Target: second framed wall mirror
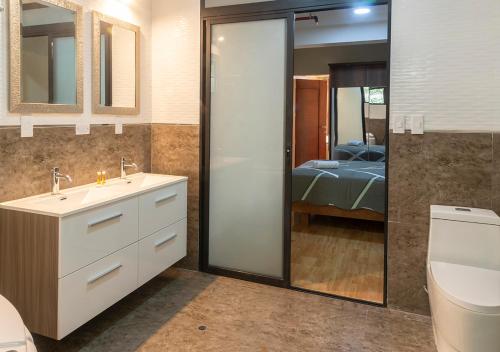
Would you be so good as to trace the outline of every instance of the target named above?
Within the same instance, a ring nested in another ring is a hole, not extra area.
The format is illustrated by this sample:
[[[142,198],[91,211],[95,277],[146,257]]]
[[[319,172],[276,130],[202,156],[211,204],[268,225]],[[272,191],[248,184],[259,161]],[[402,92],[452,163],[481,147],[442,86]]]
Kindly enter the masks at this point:
[[[97,114],[136,115],[140,112],[140,27],[131,24],[102,14],[97,12],[93,12],[93,67],[92,71],[93,91],[93,112]]]
[[[10,105],[9,111],[21,113],[78,113],[83,112],[83,66],[82,49],[83,45],[82,24],[82,7],[69,1],[63,0],[10,0]]]
[[[385,62],[369,62],[365,63],[343,63],[330,65],[330,73],[332,104],[331,123],[333,129],[331,151],[332,158],[336,160],[385,161],[386,111],[387,71]]]

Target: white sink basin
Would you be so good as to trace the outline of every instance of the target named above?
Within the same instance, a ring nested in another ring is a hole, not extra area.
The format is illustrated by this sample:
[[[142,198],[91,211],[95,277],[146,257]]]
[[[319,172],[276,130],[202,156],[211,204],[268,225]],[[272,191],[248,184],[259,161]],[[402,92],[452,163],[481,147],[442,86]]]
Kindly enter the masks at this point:
[[[169,180],[174,181],[178,179],[178,176],[161,175],[155,174],[146,174],[138,174],[138,176],[130,177],[125,180],[126,187],[135,187],[144,188],[153,187],[157,185],[163,184]]]
[[[84,196],[82,200],[81,199],[81,204],[88,204],[100,201],[101,200],[115,196],[118,192],[117,185],[110,187],[98,187],[92,188],[83,192],[82,192]],[[79,196],[81,195],[77,193]]]
[[[52,216],[63,217],[85,210],[103,205],[108,203],[114,201],[143,193],[171,184],[181,182],[187,179],[186,177],[154,174],[139,173],[127,177],[126,179],[111,179],[104,185],[99,185],[93,184],[67,189],[62,191],[57,195],[45,194],[4,203],[0,203],[0,208],[23,211]]]

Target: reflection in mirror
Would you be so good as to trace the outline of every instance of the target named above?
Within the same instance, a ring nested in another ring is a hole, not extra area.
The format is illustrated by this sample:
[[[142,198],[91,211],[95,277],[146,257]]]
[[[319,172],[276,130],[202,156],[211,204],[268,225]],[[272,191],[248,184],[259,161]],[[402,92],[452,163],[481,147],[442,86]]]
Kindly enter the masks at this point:
[[[21,98],[23,103],[67,104],[72,105],[77,103],[77,72],[75,29],[75,11],[60,7],[44,1],[22,0],[21,33]]]
[[[388,6],[372,6],[370,16],[353,16],[352,9],[313,12],[310,16],[296,17],[295,37],[302,47],[296,49],[294,57],[294,73],[296,80],[294,87],[293,144],[292,150],[295,163],[292,170],[291,209],[292,216],[290,281],[292,286],[305,290],[370,302],[382,305],[385,301],[385,225],[387,197],[385,150],[385,96],[389,89],[386,66],[384,59],[389,53],[388,44],[379,42],[367,25],[373,23],[388,25]],[[320,88],[317,76],[328,72],[328,88],[324,93]],[[349,35],[356,36],[360,42],[351,44],[339,43],[335,39]],[[338,62],[339,58],[352,58],[352,62]],[[322,109],[325,105],[323,96],[327,97],[326,109]],[[318,153],[326,147],[329,153]],[[365,45],[370,38],[374,42]]]
[[[101,22],[101,105],[107,106],[128,107],[135,107],[135,32],[120,27],[106,22]]]
[[[385,93],[385,87],[364,87],[365,101],[364,109],[365,113],[365,122],[367,137],[366,137],[368,146],[372,147],[377,146],[385,146],[386,126],[386,116]]]
[[[138,92],[139,28],[135,26],[94,12],[94,74],[99,76],[94,78],[94,84],[99,87],[94,98],[94,113],[110,113],[133,114],[138,113]]]
[[[330,78],[332,82],[332,113],[333,139],[331,155],[333,160],[370,161],[385,161],[386,109],[385,103],[386,99],[387,73],[385,62],[374,62],[372,63],[357,63],[335,64],[330,65]]]
[[[339,88],[334,90],[334,98],[336,102],[336,112],[335,116],[336,120],[337,132],[336,144],[339,145],[347,144],[352,145],[361,145],[365,144],[365,140],[364,109],[363,90],[358,87],[349,87],[347,88]]]

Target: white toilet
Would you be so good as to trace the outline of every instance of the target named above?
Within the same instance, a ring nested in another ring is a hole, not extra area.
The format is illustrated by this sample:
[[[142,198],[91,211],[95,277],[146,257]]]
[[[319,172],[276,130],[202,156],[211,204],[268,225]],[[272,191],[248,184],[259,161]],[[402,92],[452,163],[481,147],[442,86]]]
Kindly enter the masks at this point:
[[[19,314],[12,304],[2,296],[0,294],[0,352],[36,352],[32,337],[30,333],[26,328]]]
[[[500,352],[500,219],[493,211],[480,209],[442,206],[431,206],[431,220],[427,266],[427,283],[436,343],[439,352]]]

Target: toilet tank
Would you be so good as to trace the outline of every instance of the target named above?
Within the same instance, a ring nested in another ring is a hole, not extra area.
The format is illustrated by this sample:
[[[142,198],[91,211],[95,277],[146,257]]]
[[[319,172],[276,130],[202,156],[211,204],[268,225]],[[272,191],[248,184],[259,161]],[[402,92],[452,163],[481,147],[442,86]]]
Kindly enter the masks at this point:
[[[473,266],[496,270],[500,270],[500,218],[497,214],[490,210],[460,207],[432,205],[431,212],[428,257],[428,261],[439,261],[457,264]]]

